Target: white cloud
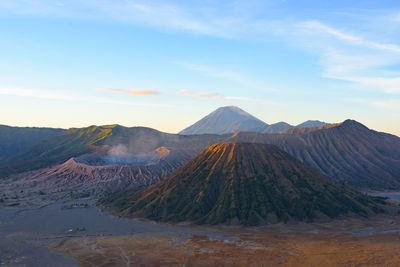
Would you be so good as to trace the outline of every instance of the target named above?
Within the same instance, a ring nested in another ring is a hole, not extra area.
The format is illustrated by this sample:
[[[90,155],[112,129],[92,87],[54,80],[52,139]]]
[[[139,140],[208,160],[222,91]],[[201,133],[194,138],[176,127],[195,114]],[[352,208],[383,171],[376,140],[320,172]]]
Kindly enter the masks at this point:
[[[312,38],[312,42],[308,43],[309,48],[320,54],[323,68],[322,74],[324,77],[346,81],[352,83],[354,89],[361,90],[377,91],[388,94],[400,94],[400,72],[395,70],[398,68],[389,69],[392,66],[397,66],[400,62],[400,46],[392,43],[379,42],[368,39],[355,34],[350,34],[346,32],[317,21],[308,21],[299,24],[300,32],[305,36],[302,38]]]
[[[101,91],[107,91],[112,92],[129,95],[140,96],[158,95],[160,93],[156,91],[151,89],[137,89],[127,90],[115,88],[99,88],[96,90]]]
[[[400,100],[399,98],[393,99],[380,99],[380,100],[368,98],[344,98],[343,101],[352,103],[368,105],[368,106],[379,109],[394,112],[392,111],[396,112],[400,111]]]
[[[376,76],[378,71],[377,68],[385,67],[391,64],[396,64],[398,61],[396,57],[389,57],[380,53],[365,53],[365,51],[346,51],[346,49],[340,48],[328,48],[327,51],[321,51],[322,60],[321,61],[325,68],[324,73],[324,77],[336,78],[340,78],[344,74],[348,75],[351,73],[360,72],[364,72],[365,75],[367,75],[366,70],[368,71],[372,69]],[[371,73],[367,73],[370,75]]]
[[[107,104],[118,105],[153,107],[168,107],[166,108],[176,107],[172,105],[147,103],[142,103],[127,101],[113,100],[109,98],[90,97],[82,96],[65,92],[41,90],[37,89],[20,88],[4,87],[0,87],[0,95],[5,95],[25,97],[29,97],[36,98],[53,100],[74,101],[93,103]]]
[[[400,94],[400,77],[389,78],[377,77],[358,77],[346,76],[342,76],[341,79],[357,83],[364,87],[368,89],[376,89],[378,88],[379,90],[389,94]]]
[[[109,19],[126,23],[140,24],[163,29],[170,29],[205,35],[210,35],[228,38],[236,38],[254,31],[253,29],[262,29],[263,33],[268,28],[275,31],[272,27],[264,27],[272,23],[254,18],[255,13],[259,12],[260,8],[269,5],[267,1],[224,1],[226,2],[201,1],[197,3],[190,2],[190,6],[183,2],[163,1],[125,0],[115,0],[111,1],[103,0],[87,0],[83,1],[77,0],[64,1],[48,0],[2,0],[0,3],[0,8],[16,14],[27,15],[42,15],[58,17],[73,17],[77,18],[105,20]],[[273,27],[277,27],[276,22]]]
[[[280,104],[272,101],[268,101],[246,97],[234,96],[227,96],[214,92],[194,92],[187,90],[180,90],[179,93],[187,96],[199,98],[210,99],[220,101],[241,101],[257,103],[263,104],[274,105],[282,105]]]
[[[400,22],[400,13],[396,14],[393,18],[393,21],[398,22]]]
[[[221,100],[225,99],[225,97],[224,96],[217,93],[212,92],[210,93],[198,92],[200,93],[194,92],[192,92],[188,90],[183,89],[185,90],[181,90],[178,92],[184,95],[200,98],[216,99]]]
[[[400,64],[400,45],[395,43],[399,41],[397,32],[387,34],[383,41],[367,30],[357,32],[357,23],[353,24],[351,29],[329,25],[318,20],[310,20],[299,23],[293,23],[294,19],[283,16],[279,19],[273,19],[268,8],[272,1],[204,1],[188,3],[181,1],[107,0],[88,0],[84,1],[76,0],[65,1],[49,0],[1,0],[0,9],[19,14],[30,14],[51,16],[72,17],[100,20],[111,20],[131,24],[137,24],[164,30],[182,31],[194,34],[217,36],[224,38],[235,38],[249,41],[269,39],[272,35],[295,46],[306,45],[312,53],[319,53],[321,57],[321,62],[324,69],[322,73],[323,77],[338,79],[351,82],[355,87],[395,94],[399,93],[397,84],[400,74],[388,71],[387,67]],[[269,88],[263,84],[240,73],[212,68],[208,66],[177,62],[184,67],[201,73],[208,76],[228,80],[248,88],[266,91],[283,91]],[[386,20],[387,26],[400,20],[400,14],[393,15],[393,11],[389,11]],[[276,10],[284,15],[285,10]],[[386,28],[383,24],[381,28],[384,32]],[[363,27],[367,29],[372,27]]]
[[[238,72],[227,70],[223,70],[213,67],[205,65],[188,63],[189,62],[176,61],[172,62],[183,67],[189,70],[195,71],[200,73],[206,76],[211,77],[223,79],[237,84],[242,86],[248,89],[255,89],[261,91],[278,91],[282,93],[284,91],[271,88],[243,74]]]
[[[379,101],[375,101],[371,103],[373,106],[377,107],[391,110],[396,111],[400,111],[400,99],[390,99],[392,100]]]
[[[348,99],[343,99],[343,101],[353,103],[359,104],[363,104],[376,108],[383,109],[391,111],[400,111],[400,99],[383,99],[379,100],[363,98],[346,98]]]
[[[400,46],[393,44],[382,43],[368,40],[356,35],[345,33],[339,30],[328,26],[320,22],[316,21],[308,21],[299,24],[299,26],[307,30],[315,32],[318,31],[332,36],[338,39],[351,43],[351,44],[363,46],[369,48],[383,50],[400,54]]]
[[[364,56],[361,54],[351,55],[336,51],[331,51],[322,54],[323,58],[323,64],[325,68],[323,74],[324,77],[351,82],[355,84],[357,89],[360,89],[372,91],[378,91],[390,94],[400,94],[400,73],[392,71],[385,70],[385,67],[400,62],[396,57],[386,57],[385,55],[372,53]]]

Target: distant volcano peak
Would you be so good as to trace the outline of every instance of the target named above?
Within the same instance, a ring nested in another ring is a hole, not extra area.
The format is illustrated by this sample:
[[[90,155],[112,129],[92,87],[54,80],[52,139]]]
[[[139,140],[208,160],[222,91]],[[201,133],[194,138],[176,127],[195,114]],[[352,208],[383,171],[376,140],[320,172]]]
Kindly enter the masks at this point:
[[[220,134],[233,133],[237,131],[250,131],[256,128],[262,128],[268,126],[267,124],[243,110],[238,107],[234,106],[224,106],[226,107],[221,107],[206,116],[205,117],[189,127],[181,131],[179,134],[189,135],[198,134]]]
[[[256,119],[258,118],[256,118],[247,112],[240,108],[236,106],[223,106],[225,107],[221,107],[214,111],[213,113],[224,112],[229,111],[237,113],[244,116],[249,117]]]
[[[308,120],[296,126],[291,125],[285,122],[279,122],[269,125],[240,108],[236,106],[225,106],[217,109],[187,128],[178,133],[185,135],[208,134],[232,134],[236,132],[247,132],[270,133],[276,133],[295,128],[299,128],[320,127],[329,124],[316,120]]]

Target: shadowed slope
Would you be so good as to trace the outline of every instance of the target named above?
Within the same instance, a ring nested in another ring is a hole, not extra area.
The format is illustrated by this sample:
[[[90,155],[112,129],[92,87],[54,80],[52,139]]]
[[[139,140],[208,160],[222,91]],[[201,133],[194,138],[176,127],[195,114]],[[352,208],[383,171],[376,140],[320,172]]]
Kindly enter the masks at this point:
[[[305,128],[315,127],[319,127],[324,125],[328,125],[328,123],[319,121],[317,120],[309,120],[307,121],[306,121],[297,125],[296,124],[296,128],[302,128],[307,127]]]
[[[293,134],[308,133],[320,130],[333,128],[339,126],[343,124],[344,123],[337,123],[333,124],[326,124],[314,127],[300,127],[292,128],[281,131],[277,132],[279,133],[284,134]]]
[[[370,212],[380,210],[371,199],[360,193],[346,186],[338,184],[311,169],[285,152],[272,145],[243,143],[221,143],[209,147],[174,173],[167,179],[146,189],[132,193],[123,193],[114,199],[109,199],[113,204],[120,208],[120,212],[125,215],[141,216],[156,220],[169,221],[192,221],[198,223],[216,224],[221,223],[238,223],[252,225],[282,221],[295,220],[310,220],[321,217],[328,217],[333,218],[340,215],[355,214],[367,216]]]
[[[295,127],[285,122],[279,122],[274,124],[266,125],[261,127],[250,129],[249,128],[249,132],[266,133],[275,133],[283,131]]]
[[[329,177],[363,189],[396,189],[400,188],[400,138],[389,134],[374,131],[353,120],[347,120],[341,123],[321,126],[322,127],[290,129],[279,134],[237,133],[230,138],[230,141],[239,142],[252,142],[274,144],[319,172]]]
[[[0,125],[0,159],[16,154],[44,140],[52,138],[65,132],[66,130],[62,129],[50,128],[26,127],[13,127],[2,125]]]

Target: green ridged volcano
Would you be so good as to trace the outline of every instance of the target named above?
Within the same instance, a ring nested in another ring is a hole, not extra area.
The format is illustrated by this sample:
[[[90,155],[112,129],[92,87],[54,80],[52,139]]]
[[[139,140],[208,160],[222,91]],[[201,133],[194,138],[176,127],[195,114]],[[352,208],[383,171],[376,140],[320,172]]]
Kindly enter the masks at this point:
[[[139,191],[121,194],[109,200],[113,205],[118,207],[121,215],[128,216],[146,217],[154,220],[179,222],[184,221],[209,224],[236,223],[248,225],[255,225],[282,221],[297,220],[308,221],[318,218],[333,218],[343,215],[357,215],[366,216],[381,209],[372,199],[355,190],[331,180],[313,170],[285,152],[272,145],[243,143],[220,143],[209,147],[165,180],[147,188]]]
[[[102,140],[112,135],[113,131],[117,125],[107,125],[105,126],[92,126],[85,128],[73,128],[58,136],[35,145],[24,151],[11,157],[0,160],[0,177],[3,177],[12,174],[41,168],[64,162],[71,158],[99,149],[102,145]]]

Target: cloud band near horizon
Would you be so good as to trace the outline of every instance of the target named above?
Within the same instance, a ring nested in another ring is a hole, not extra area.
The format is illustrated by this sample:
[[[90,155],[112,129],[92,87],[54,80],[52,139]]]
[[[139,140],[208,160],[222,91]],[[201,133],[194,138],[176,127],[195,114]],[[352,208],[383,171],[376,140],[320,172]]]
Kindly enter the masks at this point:
[[[96,90],[101,91],[106,91],[119,93],[129,95],[141,96],[156,95],[160,94],[159,92],[151,89],[139,89],[127,90],[115,88],[99,88]]]

